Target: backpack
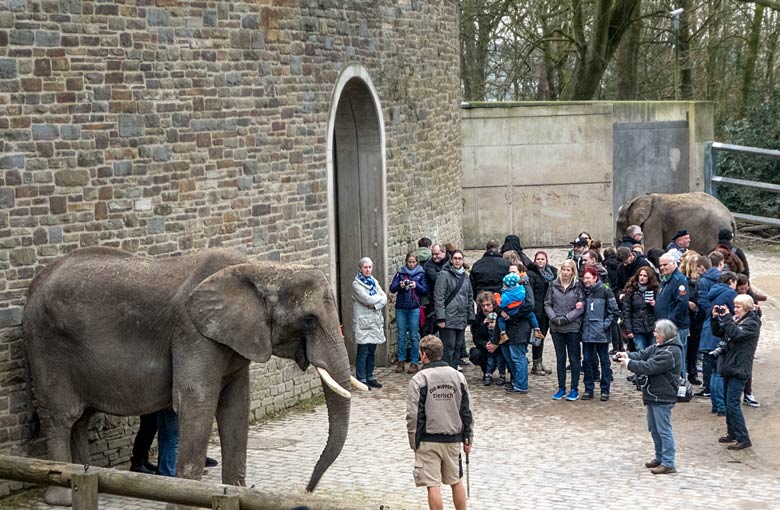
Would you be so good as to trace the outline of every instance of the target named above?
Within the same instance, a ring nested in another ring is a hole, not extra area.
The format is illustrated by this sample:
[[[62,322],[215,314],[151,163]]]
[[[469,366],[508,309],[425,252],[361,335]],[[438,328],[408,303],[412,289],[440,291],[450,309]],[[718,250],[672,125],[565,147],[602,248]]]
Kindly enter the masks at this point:
[[[735,254],[735,248],[729,248],[727,245],[719,244],[715,250],[719,252],[724,256],[724,264],[729,267],[727,269],[738,274],[742,274],[745,269],[744,265],[739,257]]]

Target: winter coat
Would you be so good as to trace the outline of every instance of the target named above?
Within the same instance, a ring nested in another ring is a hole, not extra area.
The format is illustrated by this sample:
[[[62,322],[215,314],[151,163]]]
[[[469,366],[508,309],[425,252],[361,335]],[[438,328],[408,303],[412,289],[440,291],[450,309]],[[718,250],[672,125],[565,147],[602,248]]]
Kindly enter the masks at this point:
[[[666,282],[661,284],[661,289],[656,300],[655,315],[655,320],[667,319],[671,321],[680,329],[687,329],[690,325],[689,309],[688,305],[689,299],[689,292],[687,280],[677,268]]]
[[[451,264],[447,263],[438,276],[434,297],[435,314],[437,322],[445,322],[445,328],[464,330],[475,316],[472,298],[472,292],[468,274],[465,271],[460,275]],[[461,277],[466,279],[456,294],[445,308],[445,301],[456,288]]]
[[[704,272],[699,278],[697,284],[695,296],[695,301],[697,305],[705,314],[709,315],[711,310],[709,304],[708,295],[712,287],[719,282],[721,271],[714,267],[711,267]]]
[[[429,259],[423,266],[425,273],[427,284],[429,298],[433,296],[435,292],[435,286],[438,276],[444,267],[449,262],[449,258],[446,255],[439,264],[432,259]]]
[[[734,299],[737,295],[736,291],[727,285],[719,282],[712,286],[707,296],[708,306],[707,310],[705,311],[706,315],[701,334],[699,351],[708,353],[717,347],[717,345],[722,338],[714,333],[712,311],[713,307],[718,306],[727,306],[732,315],[734,311],[733,305]]]
[[[682,344],[677,335],[671,339],[660,345],[655,343],[641,351],[628,353],[629,361],[627,365],[628,370],[639,375],[646,375],[647,379],[642,388],[644,405],[665,404],[673,404],[677,402],[677,395],[679,383],[679,376],[683,362],[682,355]]]
[[[585,305],[581,328],[583,343],[608,343],[611,339],[611,333],[610,328],[612,324],[619,316],[619,310],[613,293],[600,282],[596,282],[596,284],[590,288],[583,288],[583,292],[585,296]]]
[[[385,342],[384,329],[384,321],[382,309],[387,303],[387,296],[375,279],[376,294],[372,296],[369,293],[369,287],[361,281],[356,276],[352,283],[353,317],[353,331],[356,344],[380,344]]]
[[[533,291],[534,303],[534,312],[541,324],[542,318],[542,314],[545,314],[544,303],[548,288],[554,280],[551,282],[547,282],[542,275],[539,268],[534,263],[527,267],[527,274]],[[550,265],[548,265],[554,277],[557,277],[557,268]]]
[[[557,278],[549,286],[544,301],[544,309],[546,314],[550,320],[550,331],[560,333],[574,333],[580,330],[584,308],[576,309],[576,304],[581,301],[584,306],[584,297],[581,285],[579,282],[575,284],[571,284],[565,289]]]
[[[752,370],[756,348],[760,333],[761,321],[753,310],[738,320],[729,314],[713,319],[713,332],[728,343],[728,347],[721,355],[719,370],[720,376],[746,379],[752,376]]]
[[[636,245],[641,244],[641,241],[638,241],[629,236],[624,236],[621,241],[619,247],[626,247],[630,250],[634,250],[633,249]]]
[[[609,282],[610,288],[613,292],[622,288],[623,287],[618,287],[618,277],[617,273],[618,267],[622,265],[615,254],[610,254],[604,258],[603,265],[606,269],[608,273]]]
[[[654,307],[645,301],[644,292],[640,291],[636,286],[632,291],[625,293],[622,300],[622,313],[623,323],[627,333],[646,335],[650,335],[653,333],[655,324],[654,311]],[[657,290],[653,293],[654,299],[657,299]]]
[[[420,304],[420,299],[428,294],[428,290],[424,270],[418,265],[413,269],[410,270],[405,264],[399,268],[390,285],[390,292],[397,293],[395,308],[398,309],[406,309],[406,310],[419,308]],[[405,283],[410,281],[415,282],[415,289],[401,287],[401,281]]]
[[[476,300],[477,294],[481,291],[499,292],[502,287],[502,280],[505,275],[509,273],[509,261],[503,259],[500,253],[494,252],[487,252],[479,260],[475,262],[471,269],[470,278],[474,299]]]

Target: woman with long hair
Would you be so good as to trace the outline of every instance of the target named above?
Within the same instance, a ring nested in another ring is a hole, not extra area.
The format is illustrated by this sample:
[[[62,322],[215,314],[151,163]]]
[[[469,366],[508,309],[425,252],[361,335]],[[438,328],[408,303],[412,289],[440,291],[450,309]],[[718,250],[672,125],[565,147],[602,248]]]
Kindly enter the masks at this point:
[[[622,297],[622,317],[627,336],[634,343],[634,350],[640,351],[652,344],[653,334],[655,324],[654,313],[655,302],[659,289],[659,284],[654,272],[649,267],[641,267],[629,280],[623,290]]]

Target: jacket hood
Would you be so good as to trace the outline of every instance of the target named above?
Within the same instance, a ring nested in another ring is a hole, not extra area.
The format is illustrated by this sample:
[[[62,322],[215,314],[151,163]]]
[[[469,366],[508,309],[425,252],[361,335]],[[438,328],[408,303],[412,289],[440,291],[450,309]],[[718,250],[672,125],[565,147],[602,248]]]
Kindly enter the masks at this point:
[[[723,283],[717,282],[719,283],[714,284],[708,293],[707,298],[710,303],[713,303],[717,297],[721,295],[730,291],[735,292],[732,288]]]
[[[659,347],[664,347],[668,346],[675,345],[681,348],[682,350],[682,343],[678,335],[676,335],[676,336],[659,345]]]
[[[507,251],[514,250],[520,253],[523,249],[519,237],[515,235],[507,235],[504,242],[500,250],[502,254]]]
[[[483,257],[494,257],[501,258],[502,256],[503,255],[499,252],[493,251],[486,251],[483,255]]]
[[[713,281],[714,283],[718,283],[719,278],[722,272],[713,266],[705,271],[699,279],[705,279]]]
[[[630,244],[634,245],[641,244],[641,242],[636,240],[632,237],[628,236],[624,236],[621,241],[621,243],[626,244],[630,243]]]
[[[446,271],[451,273],[457,277],[460,277],[460,274],[449,261],[443,266],[442,271]]]

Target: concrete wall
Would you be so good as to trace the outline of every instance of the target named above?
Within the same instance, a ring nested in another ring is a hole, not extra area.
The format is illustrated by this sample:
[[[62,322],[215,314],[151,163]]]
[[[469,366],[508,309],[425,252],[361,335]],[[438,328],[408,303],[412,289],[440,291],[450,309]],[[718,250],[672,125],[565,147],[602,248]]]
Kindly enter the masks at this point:
[[[423,235],[460,242],[460,197],[459,105],[457,5],[456,1],[363,1],[181,2],[171,0],[111,2],[83,0],[0,2],[0,397],[0,452],[41,453],[30,446],[20,322],[27,287],[35,274],[54,258],[82,246],[107,245],[154,257],[174,256],[214,246],[235,247],[256,258],[310,264],[331,273],[327,154],[329,113],[339,75],[350,66],[359,65],[374,84],[384,125],[387,202],[386,259],[376,262],[390,275],[415,240]],[[315,375],[301,372],[289,361],[274,359],[270,364],[253,366],[252,415],[283,408],[320,390]],[[128,461],[133,419],[102,419],[103,435],[93,437],[93,463],[111,465]],[[437,200],[419,200],[420,196],[437,196]]]
[[[501,239],[510,232],[519,235],[525,246],[565,245],[582,230],[588,231],[593,237],[608,242],[613,238],[614,217],[620,204],[638,193],[653,191],[680,192],[700,189],[703,173],[703,141],[713,137],[713,111],[710,103],[630,103],[587,102],[583,103],[521,103],[469,106],[463,109],[463,137],[464,243],[469,248],[481,249],[488,239]]]

